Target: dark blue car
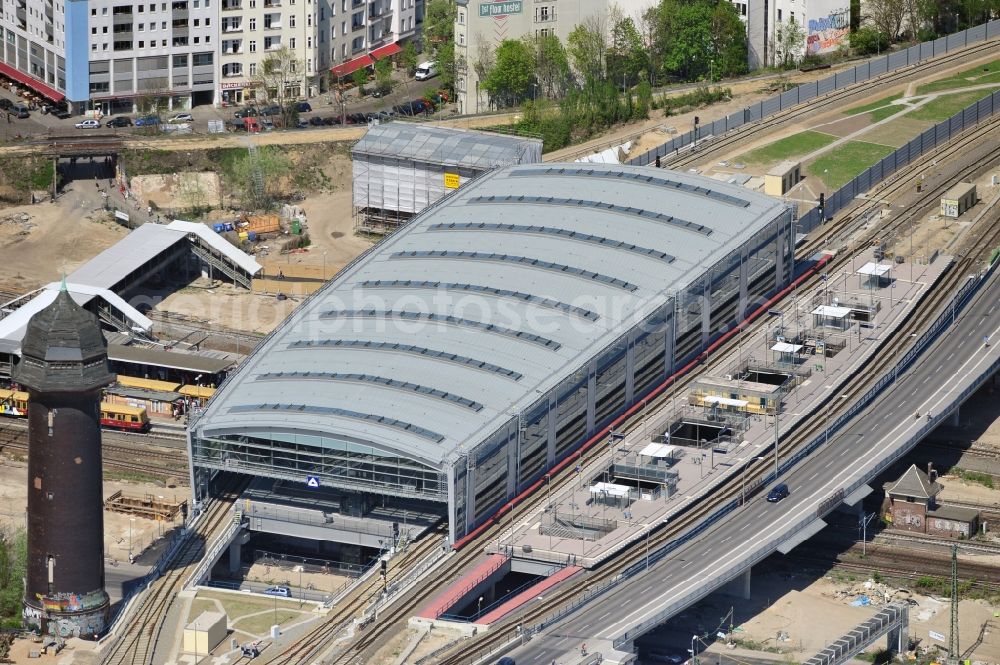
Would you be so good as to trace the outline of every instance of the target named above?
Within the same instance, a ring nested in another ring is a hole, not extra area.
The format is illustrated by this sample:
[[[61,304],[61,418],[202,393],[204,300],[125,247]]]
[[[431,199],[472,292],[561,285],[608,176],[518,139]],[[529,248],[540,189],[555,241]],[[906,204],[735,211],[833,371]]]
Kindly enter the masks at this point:
[[[155,126],[160,123],[160,119],[156,116],[144,116],[136,119],[135,123],[134,123],[136,127],[147,126]]]
[[[789,496],[790,493],[787,484],[781,483],[772,488],[767,497],[768,502],[776,503]]]

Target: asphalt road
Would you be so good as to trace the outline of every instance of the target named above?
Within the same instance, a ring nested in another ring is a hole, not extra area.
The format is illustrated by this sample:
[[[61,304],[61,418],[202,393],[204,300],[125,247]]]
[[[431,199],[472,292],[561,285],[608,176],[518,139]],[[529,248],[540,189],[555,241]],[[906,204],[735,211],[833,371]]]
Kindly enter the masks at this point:
[[[519,665],[545,664],[579,655],[580,643],[605,643],[635,630],[636,626],[691,593],[689,605],[712,590],[721,576],[730,579],[744,568],[748,558],[796,524],[816,513],[820,504],[867,471],[925,424],[924,415],[929,411],[936,414],[945,412],[951,398],[948,391],[959,390],[963,378],[980,374],[1000,357],[1000,271],[996,271],[947,334],[936,342],[904,376],[839,434],[781,479],[790,486],[791,497],[773,505],[765,501],[763,492],[720,520],[703,535],[651,566],[650,570],[605,593],[561,623],[551,627],[511,654]],[[985,349],[982,342],[985,333],[997,342]],[[922,419],[913,417],[918,410]]]

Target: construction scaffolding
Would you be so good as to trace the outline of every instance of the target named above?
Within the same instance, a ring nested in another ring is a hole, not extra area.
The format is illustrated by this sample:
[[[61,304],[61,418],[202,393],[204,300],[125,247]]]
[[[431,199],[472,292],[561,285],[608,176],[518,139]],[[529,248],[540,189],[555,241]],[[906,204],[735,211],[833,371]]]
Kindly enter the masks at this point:
[[[141,497],[126,495],[120,490],[113,494],[105,501],[104,506],[107,510],[141,518],[158,521],[174,521],[178,513],[185,509],[187,501],[169,501],[147,493]]]
[[[537,139],[399,122],[373,125],[352,150],[354,220],[356,232],[382,235],[392,232],[422,210],[478,175],[498,167],[541,162],[541,141]]]

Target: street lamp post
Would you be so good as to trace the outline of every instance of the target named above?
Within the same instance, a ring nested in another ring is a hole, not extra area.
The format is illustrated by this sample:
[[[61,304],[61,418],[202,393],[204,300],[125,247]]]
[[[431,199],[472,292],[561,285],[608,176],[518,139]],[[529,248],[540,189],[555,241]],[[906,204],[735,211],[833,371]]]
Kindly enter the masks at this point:
[[[866,516],[863,512],[859,519],[862,532],[862,539],[863,551],[862,558],[866,557],[866,548],[867,536],[866,538],[867,524],[876,516],[876,512]]]
[[[692,636],[691,647],[690,651],[692,655],[692,661],[693,665],[698,665],[698,662],[696,650],[696,642],[699,636],[695,635]]]
[[[760,460],[765,457],[761,455],[756,457],[755,457],[747,462],[743,469],[742,475],[741,488],[741,505],[745,504],[745,490],[746,474],[749,467],[752,462]]]

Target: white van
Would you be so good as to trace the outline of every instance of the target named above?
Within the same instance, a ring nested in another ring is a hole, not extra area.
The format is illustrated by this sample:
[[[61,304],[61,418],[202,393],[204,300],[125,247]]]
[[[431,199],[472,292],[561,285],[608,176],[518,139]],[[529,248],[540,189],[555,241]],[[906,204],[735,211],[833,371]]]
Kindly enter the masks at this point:
[[[432,61],[429,61],[419,64],[416,70],[415,77],[416,81],[421,81],[426,80],[438,75],[439,71],[437,63]]]

